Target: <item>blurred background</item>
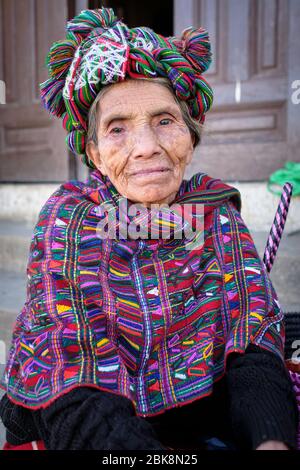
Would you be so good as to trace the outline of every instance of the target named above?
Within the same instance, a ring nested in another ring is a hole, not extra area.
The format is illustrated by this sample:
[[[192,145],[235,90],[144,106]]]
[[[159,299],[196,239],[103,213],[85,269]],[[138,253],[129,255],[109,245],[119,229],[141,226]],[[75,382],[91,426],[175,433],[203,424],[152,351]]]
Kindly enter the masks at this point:
[[[0,0],[0,286],[1,291],[0,318],[0,363],[4,364],[7,357],[13,323],[25,300],[26,286],[26,265],[32,230],[42,205],[59,184],[70,179],[86,179],[89,172],[74,155],[68,152],[65,146],[65,133],[58,118],[51,118],[40,104],[38,84],[48,78],[44,60],[52,43],[65,37],[65,22],[86,8],[112,7],[128,26],[147,26],[164,35],[176,35],[189,26],[204,26],[209,32],[212,44],[213,62],[205,76],[214,89],[214,104],[206,119],[204,137],[186,174],[187,178],[201,170],[238,188],[242,196],[242,216],[249,228],[261,258],[280,197],[268,191],[267,182],[271,174],[285,165],[287,161],[300,162],[300,90],[300,35],[300,0],[153,0],[149,2],[136,0]],[[293,196],[284,235],[270,275],[284,312],[300,311],[300,196]]]

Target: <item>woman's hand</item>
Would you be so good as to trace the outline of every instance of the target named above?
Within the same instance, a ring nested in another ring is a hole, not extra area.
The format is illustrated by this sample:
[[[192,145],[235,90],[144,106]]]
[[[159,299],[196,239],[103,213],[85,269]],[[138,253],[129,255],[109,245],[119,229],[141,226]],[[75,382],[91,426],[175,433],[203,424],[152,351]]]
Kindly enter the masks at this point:
[[[270,440],[264,442],[257,447],[256,450],[289,450],[288,446],[284,443],[280,441]]]

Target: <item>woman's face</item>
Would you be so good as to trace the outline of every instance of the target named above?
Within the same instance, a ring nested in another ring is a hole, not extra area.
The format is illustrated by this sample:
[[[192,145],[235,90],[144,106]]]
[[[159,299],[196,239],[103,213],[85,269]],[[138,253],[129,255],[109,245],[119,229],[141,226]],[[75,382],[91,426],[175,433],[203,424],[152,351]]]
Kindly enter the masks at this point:
[[[103,175],[107,175],[120,194],[132,201],[140,203],[148,207],[152,204],[169,204],[173,201],[183,179],[186,166],[191,162],[193,151],[193,144],[190,132],[184,121],[180,108],[174,99],[172,92],[161,84],[138,80],[128,80],[114,85],[107,90],[100,99],[98,105],[98,127],[97,132],[98,144],[91,143],[87,144],[87,154]]]

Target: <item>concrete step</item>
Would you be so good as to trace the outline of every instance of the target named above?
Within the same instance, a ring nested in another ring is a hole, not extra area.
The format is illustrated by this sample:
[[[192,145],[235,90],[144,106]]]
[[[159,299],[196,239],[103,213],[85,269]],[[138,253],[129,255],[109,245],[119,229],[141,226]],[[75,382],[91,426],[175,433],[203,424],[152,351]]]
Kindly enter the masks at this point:
[[[4,219],[0,219],[0,270],[6,270],[14,272],[25,272],[26,270],[30,244],[34,226],[33,223],[22,221],[13,221]]]

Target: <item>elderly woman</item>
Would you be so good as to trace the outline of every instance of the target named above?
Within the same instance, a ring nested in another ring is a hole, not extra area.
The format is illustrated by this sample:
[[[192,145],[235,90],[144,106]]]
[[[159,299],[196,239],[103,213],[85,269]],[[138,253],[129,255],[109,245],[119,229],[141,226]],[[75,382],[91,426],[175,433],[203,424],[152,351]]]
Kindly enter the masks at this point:
[[[292,385],[283,360],[284,340],[283,315],[274,289],[240,213],[241,201],[238,190],[201,172],[186,180],[182,178],[200,139],[200,130],[212,101],[212,90],[203,77],[211,61],[210,44],[205,30],[189,28],[180,38],[165,38],[146,28],[129,29],[110,9],[84,11],[67,24],[67,39],[52,46],[48,59],[50,78],[41,85],[42,99],[47,109],[63,120],[69,146],[92,170],[87,182],[69,181],[59,187],[41,209],[32,238],[27,271],[28,277],[27,299],[14,327],[11,349],[2,384],[6,393],[1,402],[1,416],[7,431],[6,449],[145,449],[295,449],[298,414]]]

